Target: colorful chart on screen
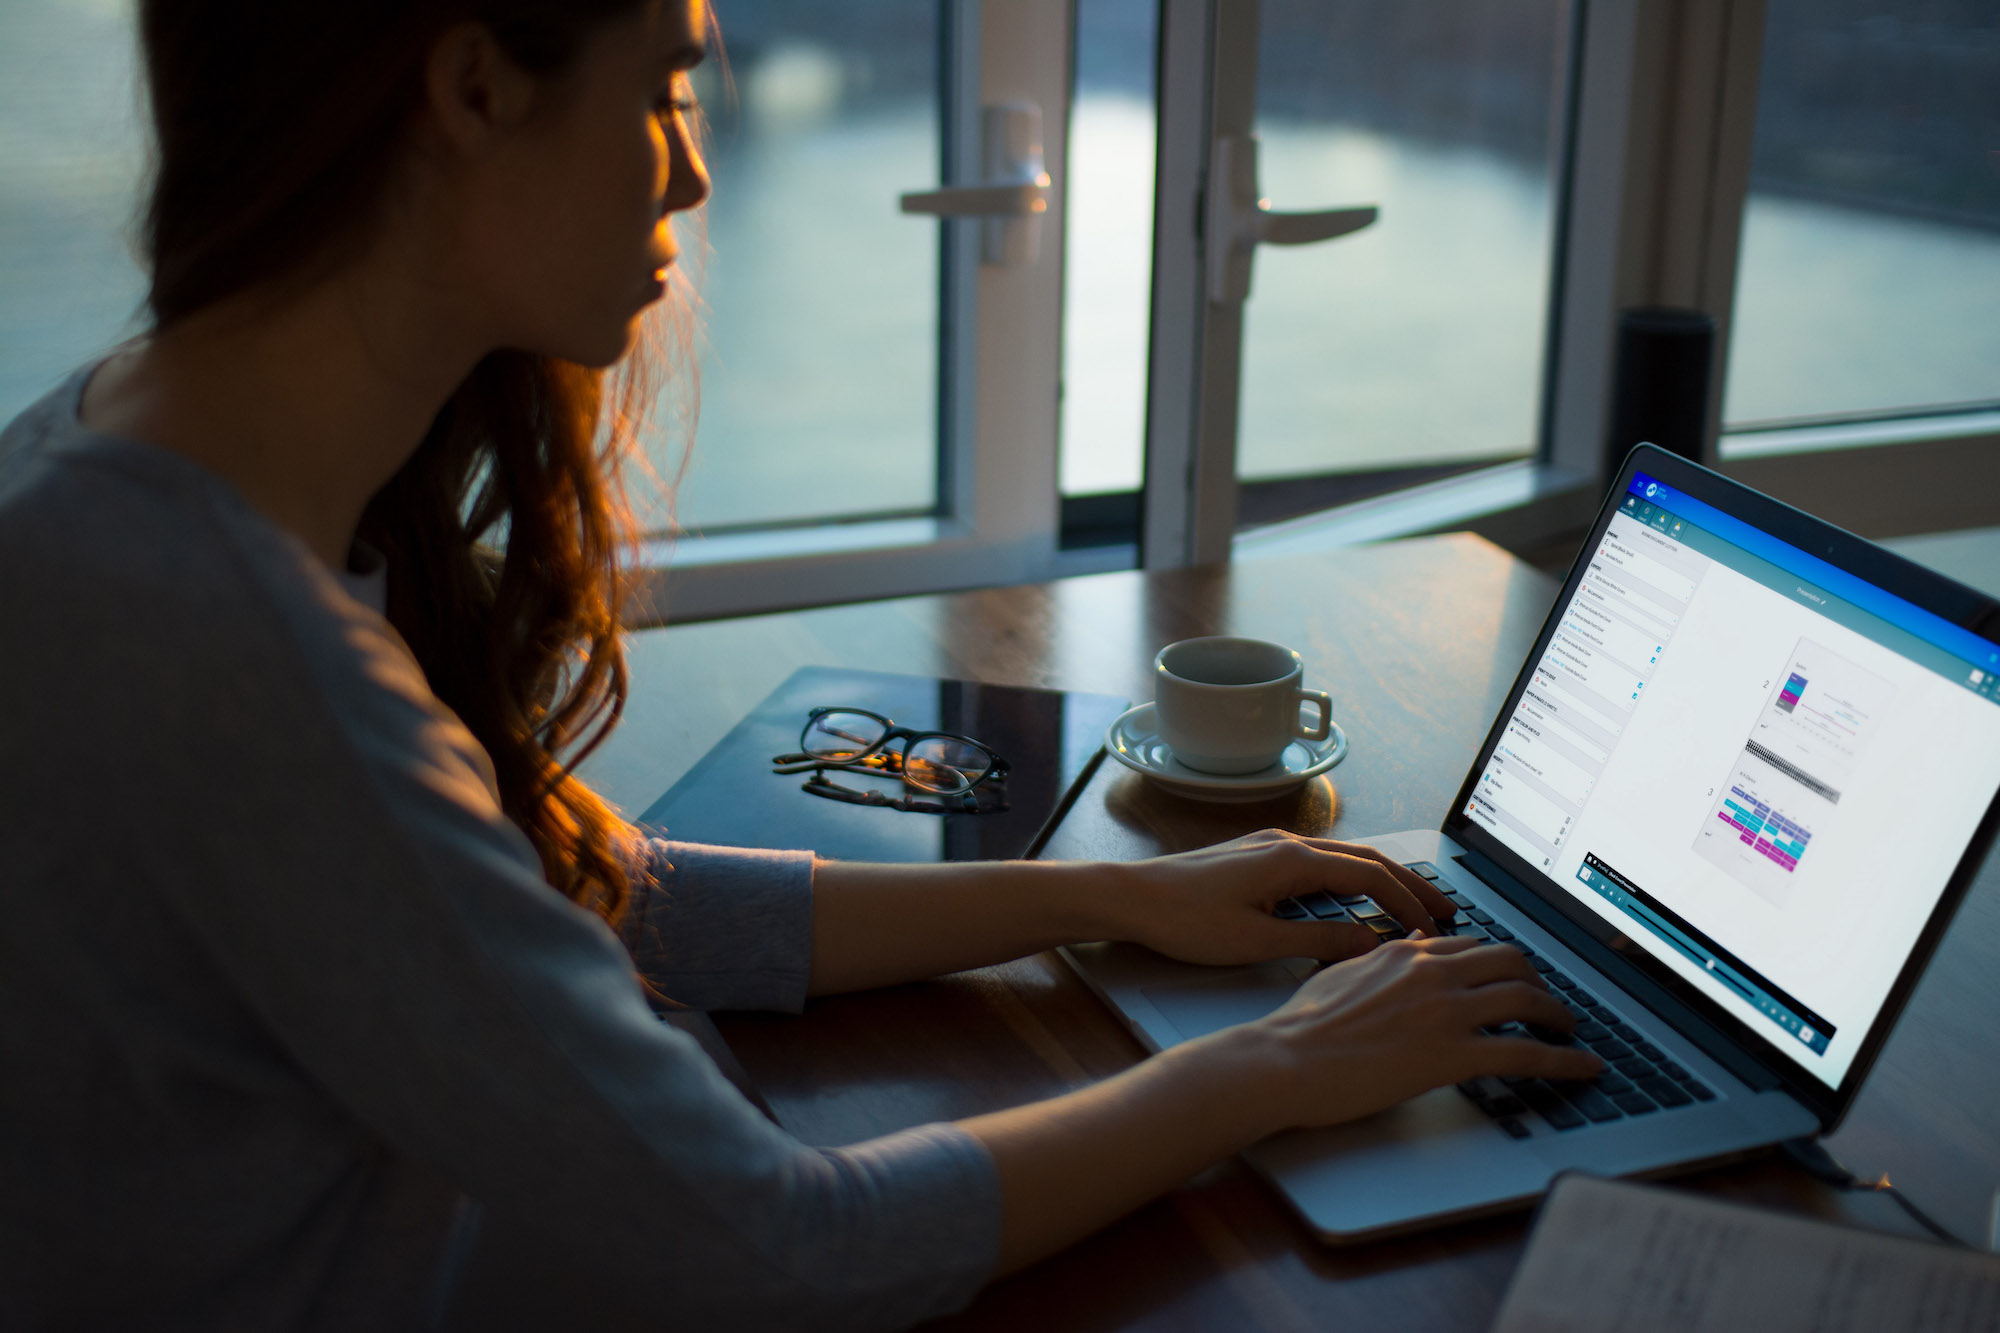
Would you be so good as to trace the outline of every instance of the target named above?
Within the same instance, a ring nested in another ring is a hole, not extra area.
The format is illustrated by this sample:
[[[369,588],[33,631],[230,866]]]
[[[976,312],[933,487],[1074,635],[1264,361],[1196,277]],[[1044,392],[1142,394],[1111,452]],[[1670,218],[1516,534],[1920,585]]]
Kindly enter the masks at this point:
[[[1694,840],[1694,851],[1772,904],[1783,907],[1792,901],[1815,832],[1836,817],[1842,794],[1868,738],[1870,724],[1893,699],[1897,687],[1808,638],[1800,638],[1785,669],[1777,673],[1774,691],[1726,777],[1717,784],[1717,796]]]

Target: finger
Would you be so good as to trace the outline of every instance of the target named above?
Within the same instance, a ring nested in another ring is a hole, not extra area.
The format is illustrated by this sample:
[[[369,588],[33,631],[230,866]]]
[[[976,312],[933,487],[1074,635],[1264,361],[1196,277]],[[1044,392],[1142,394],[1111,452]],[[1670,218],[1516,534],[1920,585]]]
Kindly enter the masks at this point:
[[[1331,852],[1336,864],[1335,870],[1346,892],[1365,892],[1374,902],[1393,917],[1408,931],[1421,930],[1431,935],[1442,934],[1440,926],[1412,891],[1380,862],[1371,857],[1357,856],[1347,852]]]
[[[1314,845],[1322,849],[1373,860],[1413,895],[1425,911],[1441,922],[1451,919],[1458,909],[1438,886],[1380,850],[1363,844],[1341,842],[1333,840],[1313,840]]]
[[[1590,1080],[1605,1069],[1602,1058],[1582,1048],[1556,1046],[1521,1037],[1482,1037],[1477,1040],[1477,1063],[1481,1073],[1502,1077]]]
[[[1477,987],[1466,993],[1467,1013],[1473,1026],[1495,1026],[1514,1020],[1564,1032],[1571,1032],[1577,1023],[1574,1015],[1548,991],[1525,980],[1509,980]]]

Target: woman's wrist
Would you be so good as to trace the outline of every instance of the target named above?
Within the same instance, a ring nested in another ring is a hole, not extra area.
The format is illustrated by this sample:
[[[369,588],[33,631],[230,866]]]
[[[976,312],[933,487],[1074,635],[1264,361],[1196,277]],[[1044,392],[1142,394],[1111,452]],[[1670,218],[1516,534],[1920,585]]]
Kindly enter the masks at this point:
[[[1145,893],[1132,864],[1114,862],[1076,861],[1044,863],[1060,871],[1068,914],[1064,922],[1078,942],[1136,940],[1143,934]]]
[[[1198,1105],[1191,1109],[1215,1127],[1223,1142],[1222,1153],[1231,1154],[1300,1122],[1292,1107],[1295,1083],[1292,1058],[1277,1036],[1260,1024],[1250,1023],[1222,1030],[1164,1051],[1154,1061],[1173,1077],[1185,1078]]]

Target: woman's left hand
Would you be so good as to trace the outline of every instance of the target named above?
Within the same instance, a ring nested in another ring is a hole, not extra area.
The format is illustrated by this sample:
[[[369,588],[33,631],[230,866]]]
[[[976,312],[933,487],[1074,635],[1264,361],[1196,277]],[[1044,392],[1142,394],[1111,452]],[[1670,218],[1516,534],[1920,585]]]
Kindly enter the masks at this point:
[[[1282,899],[1318,892],[1366,895],[1413,934],[1439,934],[1437,919],[1449,919],[1457,909],[1437,887],[1374,848],[1269,829],[1207,848],[1115,866],[1116,914],[1126,927],[1121,936],[1182,961],[1205,964],[1241,964],[1283,957],[1309,957],[1332,961],[1365,954],[1379,943],[1375,932],[1362,924],[1283,920],[1271,912]]]

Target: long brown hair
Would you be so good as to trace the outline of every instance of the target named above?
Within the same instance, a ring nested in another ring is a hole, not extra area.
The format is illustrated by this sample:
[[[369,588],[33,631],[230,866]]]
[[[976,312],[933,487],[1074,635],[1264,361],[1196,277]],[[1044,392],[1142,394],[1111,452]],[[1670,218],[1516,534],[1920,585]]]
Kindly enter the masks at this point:
[[[633,828],[571,772],[618,720],[628,685],[620,634],[621,564],[635,537],[621,478],[651,386],[644,359],[629,358],[619,377],[545,356],[500,349],[482,359],[442,409],[414,454],[368,506],[358,535],[388,557],[388,617],[409,644],[437,696],[455,711],[493,759],[503,809],[530,837],[552,886],[617,922],[643,869]],[[451,22],[482,20],[518,65],[547,76],[566,69],[592,26],[637,7],[643,0],[142,0],[139,17],[157,139],[152,188],[141,231],[152,277],[148,299],[156,330],[256,285],[308,281],[352,256],[369,238],[421,97],[426,51]]]

